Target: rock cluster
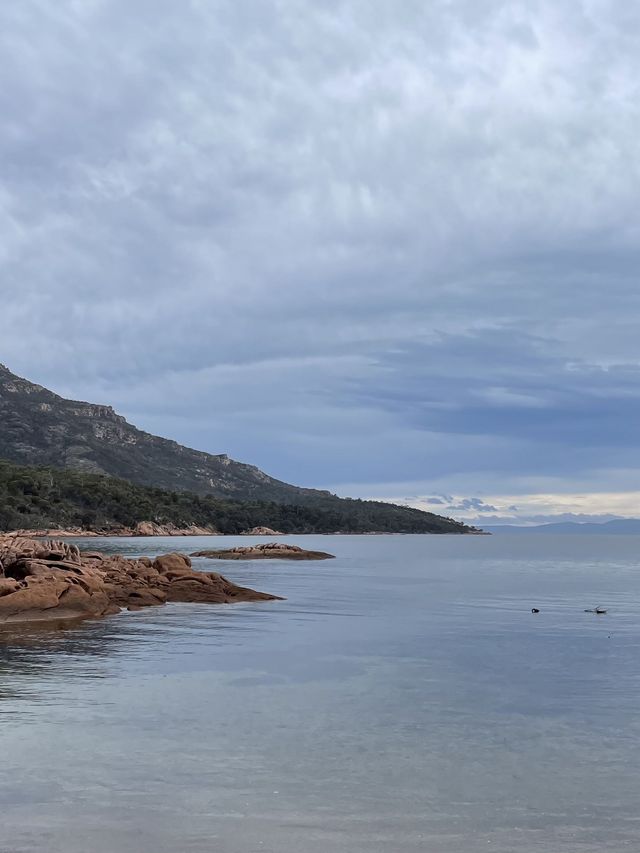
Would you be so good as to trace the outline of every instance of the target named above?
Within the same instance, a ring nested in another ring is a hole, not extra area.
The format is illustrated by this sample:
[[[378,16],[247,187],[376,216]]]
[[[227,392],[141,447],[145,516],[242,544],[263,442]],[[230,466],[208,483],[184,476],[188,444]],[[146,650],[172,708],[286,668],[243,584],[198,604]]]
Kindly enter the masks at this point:
[[[146,521],[138,523],[129,533],[121,533],[118,535],[147,536],[195,536],[220,535],[218,531],[212,527],[204,527],[196,525],[192,525],[185,527],[178,527],[172,524],[161,525],[153,522]]]
[[[277,543],[267,543],[251,546],[239,546],[229,549],[203,550],[191,554],[192,557],[205,557],[214,559],[235,560],[264,559],[322,560],[335,557],[325,552],[306,550],[297,545]]]
[[[29,529],[15,529],[9,534],[0,534],[0,536],[5,535],[27,538],[55,538],[90,537],[97,536],[102,534],[92,530],[88,530],[78,527],[70,527],[66,528],[51,528]]]
[[[148,558],[130,559],[121,556],[79,551],[75,545],[53,540],[43,542],[17,536],[0,536],[0,626],[23,622],[95,618],[117,613],[122,607],[131,610],[173,602],[227,603],[231,602],[275,600],[274,596],[238,586],[217,573],[196,572],[192,569],[190,558],[181,554],[168,554],[152,560]]]
[[[79,527],[21,530],[13,531],[13,534],[25,537],[46,538],[64,538],[106,536],[139,537],[156,536],[201,536],[220,535],[219,531],[214,528],[195,525],[190,525],[182,528],[172,524],[161,525],[157,523],[148,521],[141,521],[133,527],[115,527],[103,530],[89,530]]]
[[[267,527],[259,526],[243,531],[241,535],[252,536],[268,536],[285,535],[281,531],[277,531]]]

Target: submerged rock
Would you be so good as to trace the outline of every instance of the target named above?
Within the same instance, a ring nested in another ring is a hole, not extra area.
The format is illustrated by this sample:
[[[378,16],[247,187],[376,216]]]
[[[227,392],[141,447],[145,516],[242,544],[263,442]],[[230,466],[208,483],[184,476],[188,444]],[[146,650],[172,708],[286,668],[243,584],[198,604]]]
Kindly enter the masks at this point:
[[[256,601],[277,600],[275,596],[238,586],[217,573],[193,571],[189,557],[179,554],[163,555],[152,562],[149,558],[131,559],[116,555],[106,555],[94,552],[81,553],[77,546],[53,540],[42,542],[15,536],[0,536],[0,625],[53,620],[75,620],[100,617],[116,613],[123,608],[131,610],[173,602],[228,603],[238,601]]]
[[[191,554],[192,557],[205,557],[213,559],[236,560],[265,559],[321,560],[334,558],[334,555],[324,552],[306,550],[297,545],[277,543],[267,543],[250,546],[239,546],[229,549],[202,550]]]

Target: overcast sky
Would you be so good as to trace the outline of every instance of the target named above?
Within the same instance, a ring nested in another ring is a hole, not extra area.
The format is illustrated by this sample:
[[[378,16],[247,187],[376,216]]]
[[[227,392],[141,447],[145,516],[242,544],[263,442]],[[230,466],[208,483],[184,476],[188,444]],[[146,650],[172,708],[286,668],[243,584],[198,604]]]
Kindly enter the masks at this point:
[[[1,362],[67,396],[112,404],[138,426],[199,448],[252,462],[282,479],[354,495],[401,499],[466,518],[639,515],[640,286],[639,281],[640,5],[612,0],[322,0],[20,0],[0,8],[0,163],[0,250],[2,301]]]

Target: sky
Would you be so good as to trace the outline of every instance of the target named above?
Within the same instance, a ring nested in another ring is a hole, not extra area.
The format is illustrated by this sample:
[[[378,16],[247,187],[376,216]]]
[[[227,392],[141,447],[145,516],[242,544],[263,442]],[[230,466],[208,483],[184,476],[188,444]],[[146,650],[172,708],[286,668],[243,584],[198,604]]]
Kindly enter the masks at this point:
[[[0,8],[0,270],[0,362],[66,396],[111,404],[137,426],[197,448],[251,462],[283,480],[349,495],[397,500],[473,521],[595,519],[640,515],[640,338],[638,334],[640,235],[640,6],[615,0],[351,0],[55,0],[22,0]]]

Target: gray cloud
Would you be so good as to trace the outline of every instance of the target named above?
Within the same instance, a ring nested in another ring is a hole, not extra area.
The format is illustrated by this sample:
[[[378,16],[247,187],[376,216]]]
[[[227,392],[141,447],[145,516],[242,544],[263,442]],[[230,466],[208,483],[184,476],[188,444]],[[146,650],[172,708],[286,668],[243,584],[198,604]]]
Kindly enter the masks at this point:
[[[486,482],[514,492],[567,482],[624,489],[640,467],[634,432],[639,412],[637,196],[639,188],[638,10],[605,0],[586,0],[572,4],[456,0],[431,3],[337,0],[312,7],[298,0],[189,2],[101,0],[25,0],[0,10],[3,186],[0,190],[3,336],[0,358],[16,370],[69,395],[111,402],[141,426],[213,452],[227,451],[293,481],[384,493],[385,484],[415,482],[421,490],[470,493]]]
[[[467,511],[471,510],[484,513],[489,512],[498,512],[497,508],[489,504],[478,498],[467,498],[447,508],[451,511]]]

